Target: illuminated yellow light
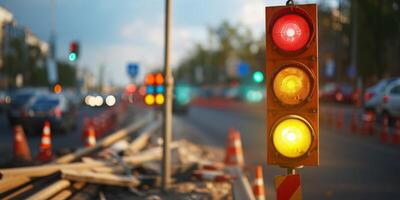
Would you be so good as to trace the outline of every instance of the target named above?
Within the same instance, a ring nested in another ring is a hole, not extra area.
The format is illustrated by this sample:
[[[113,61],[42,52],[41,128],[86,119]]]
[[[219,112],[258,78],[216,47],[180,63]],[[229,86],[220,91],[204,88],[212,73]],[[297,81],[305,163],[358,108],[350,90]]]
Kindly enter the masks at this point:
[[[145,104],[149,105],[153,105],[155,103],[155,99],[154,95],[150,94],[149,94],[147,95],[146,95],[144,100],[145,102]]]
[[[310,77],[308,73],[302,69],[298,67],[286,67],[279,71],[276,75],[273,81],[273,90],[275,95],[282,103],[290,105],[296,105],[304,101],[309,95],[311,91],[311,81]]]
[[[312,141],[312,134],[310,126],[307,123],[300,119],[294,118],[289,118],[282,121],[277,125],[273,131],[273,144],[276,150],[282,155],[289,158],[296,158],[302,156],[307,153],[311,145]]]
[[[165,100],[164,95],[160,94],[157,94],[155,100],[156,104],[160,105],[164,103]]]

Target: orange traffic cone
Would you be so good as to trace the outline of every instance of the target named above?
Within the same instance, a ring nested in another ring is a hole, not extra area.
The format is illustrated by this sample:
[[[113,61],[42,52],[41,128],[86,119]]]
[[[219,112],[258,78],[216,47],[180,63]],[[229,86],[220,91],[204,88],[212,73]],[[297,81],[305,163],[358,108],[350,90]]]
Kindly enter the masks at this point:
[[[382,122],[381,132],[380,134],[380,138],[382,142],[386,142],[388,140],[389,134],[388,136],[389,126],[389,117],[386,115],[384,115]]]
[[[263,179],[262,168],[261,166],[257,166],[256,170],[255,179],[253,185],[253,192],[256,200],[264,200],[266,199],[264,187],[264,183]]]
[[[231,128],[229,131],[228,137],[227,144],[225,159],[224,161],[226,165],[236,166],[243,167],[244,165],[244,160],[243,156],[242,145],[239,131]]]
[[[87,130],[87,133],[85,142],[85,146],[87,147],[91,147],[96,145],[96,135],[94,127],[91,125],[90,125]]]
[[[36,159],[38,161],[43,162],[47,162],[51,160],[52,160],[53,155],[52,154],[51,134],[50,122],[49,121],[45,121],[42,134],[40,148],[39,154]]]
[[[14,160],[19,161],[24,161],[28,162],[32,161],[31,153],[26,138],[23,128],[19,125],[16,125],[14,129],[14,142],[13,146],[14,150]]]
[[[337,118],[336,127],[337,129],[341,129],[343,128],[344,120],[344,112],[343,110],[339,110],[337,113]]]
[[[392,141],[393,144],[400,144],[400,118],[397,118],[396,121],[395,129],[395,133],[393,134]]]
[[[351,122],[350,129],[351,133],[356,134],[358,130],[357,119],[357,115],[356,110],[354,110],[352,111]]]

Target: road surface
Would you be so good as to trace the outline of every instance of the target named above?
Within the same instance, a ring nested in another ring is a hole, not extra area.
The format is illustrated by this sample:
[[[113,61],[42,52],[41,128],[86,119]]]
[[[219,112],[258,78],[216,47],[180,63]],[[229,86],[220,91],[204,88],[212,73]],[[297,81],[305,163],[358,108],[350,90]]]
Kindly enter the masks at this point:
[[[320,129],[320,167],[307,167],[297,170],[301,175],[304,199],[349,199],[353,200],[374,199],[400,199],[400,146],[381,143],[377,136],[363,136],[350,133],[347,128],[340,130],[322,125]],[[186,116],[176,116],[181,120],[208,139],[210,145],[224,148],[228,129],[232,127],[240,130],[245,155],[245,159],[248,169],[253,169],[258,163],[263,165],[267,191],[269,199],[274,199],[274,176],[279,175],[284,175],[287,170],[274,166],[266,165],[266,151],[265,116],[261,105],[248,110],[231,108],[218,109],[205,106],[193,106]],[[346,108],[339,108],[345,110],[346,117],[345,124],[348,125],[348,117],[351,110]]]

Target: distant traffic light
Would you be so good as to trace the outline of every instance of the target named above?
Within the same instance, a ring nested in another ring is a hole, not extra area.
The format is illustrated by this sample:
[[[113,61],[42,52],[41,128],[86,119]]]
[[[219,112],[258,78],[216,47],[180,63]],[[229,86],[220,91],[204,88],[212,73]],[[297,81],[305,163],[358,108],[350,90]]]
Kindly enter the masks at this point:
[[[78,59],[79,55],[79,46],[78,42],[74,41],[70,43],[69,54],[68,58],[69,58],[70,61],[76,61]]]
[[[267,94],[267,162],[270,164],[291,168],[299,167],[305,165],[319,165],[319,129],[318,118],[319,114],[318,93],[318,69],[317,38],[318,34],[317,27],[317,13],[316,4],[308,4],[306,5],[294,5],[271,7],[266,7],[266,73],[272,76],[266,80]],[[254,74],[252,79],[256,80]]]
[[[57,94],[61,93],[62,92],[62,88],[61,84],[57,83],[53,86],[53,92]]]
[[[144,100],[145,104],[150,106],[155,105],[160,105],[164,104],[165,100],[164,91],[164,76],[160,73],[156,73],[158,74],[148,74],[145,78],[146,91],[146,95],[144,96]]]
[[[264,75],[261,71],[257,71],[255,72],[254,72],[252,77],[254,82],[259,83],[263,82],[264,80]]]

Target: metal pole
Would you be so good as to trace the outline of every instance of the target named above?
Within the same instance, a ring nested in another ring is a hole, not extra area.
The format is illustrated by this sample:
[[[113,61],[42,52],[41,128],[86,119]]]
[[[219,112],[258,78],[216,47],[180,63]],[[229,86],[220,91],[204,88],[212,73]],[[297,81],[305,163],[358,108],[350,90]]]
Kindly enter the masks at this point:
[[[165,87],[166,88],[165,95],[164,115],[163,128],[163,151],[162,174],[162,187],[163,191],[168,190],[170,182],[171,174],[171,157],[170,146],[172,135],[172,103],[173,79],[170,66],[169,65],[169,50],[170,42],[169,38],[170,26],[170,15],[171,1],[167,0],[165,2],[165,40],[164,61],[164,65]]]

